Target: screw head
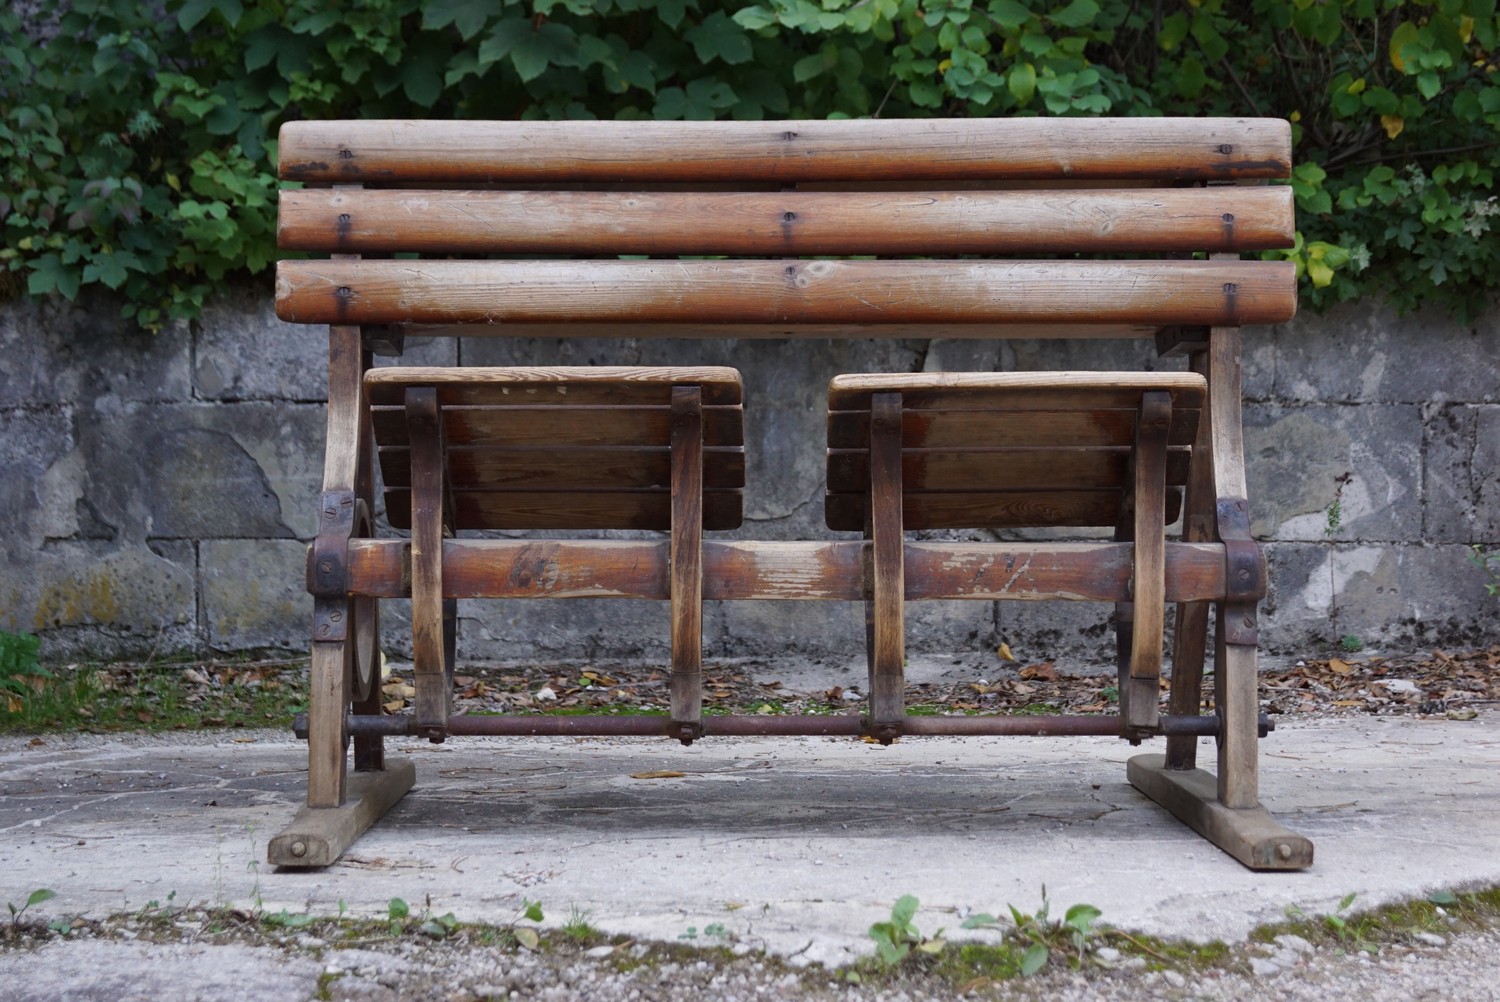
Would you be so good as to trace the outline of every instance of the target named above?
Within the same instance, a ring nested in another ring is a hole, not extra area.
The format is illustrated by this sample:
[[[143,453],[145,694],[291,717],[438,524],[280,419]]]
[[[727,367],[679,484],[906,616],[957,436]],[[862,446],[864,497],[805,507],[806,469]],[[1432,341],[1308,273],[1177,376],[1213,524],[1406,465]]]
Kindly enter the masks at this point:
[[[300,858],[305,856],[307,852],[307,846],[305,842],[297,841],[290,846],[290,851],[293,856]]]

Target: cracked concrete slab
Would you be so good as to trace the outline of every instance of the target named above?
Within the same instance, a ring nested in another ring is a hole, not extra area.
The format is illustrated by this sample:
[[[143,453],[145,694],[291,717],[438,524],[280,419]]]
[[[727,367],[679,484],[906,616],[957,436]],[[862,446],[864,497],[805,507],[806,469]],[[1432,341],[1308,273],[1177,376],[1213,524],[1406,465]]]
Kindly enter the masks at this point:
[[[266,842],[291,817],[303,793],[303,751],[299,744],[268,733],[177,738],[57,737],[0,740],[0,898],[17,902],[37,886],[59,892],[37,910],[44,916],[106,915],[175,896],[177,904],[221,904],[323,914],[383,915],[392,896],[470,921],[509,922],[527,898],[541,901],[555,923],[576,909],[603,931],[668,940],[718,922],[741,941],[807,960],[838,963],[868,951],[865,930],[905,893],[921,899],[920,928],[956,927],[966,912],[1036,907],[1044,885],[1055,907],[1087,901],[1117,926],[1175,938],[1242,940],[1257,924],[1280,920],[1288,906],[1325,913],[1351,892],[1366,907],[1447,887],[1500,884],[1500,720],[1448,721],[1374,717],[1285,723],[1264,742],[1262,797],[1282,822],[1315,840],[1316,863],[1302,874],[1253,874],[1179,824],[1124,782],[1129,745],[1108,739],[908,739],[886,750],[841,738],[709,739],[690,748],[650,740],[456,739],[442,746],[394,739],[389,748],[417,763],[418,786],[335,866],[317,872],[275,872],[263,862]],[[682,772],[677,778],[632,779],[654,769]]]

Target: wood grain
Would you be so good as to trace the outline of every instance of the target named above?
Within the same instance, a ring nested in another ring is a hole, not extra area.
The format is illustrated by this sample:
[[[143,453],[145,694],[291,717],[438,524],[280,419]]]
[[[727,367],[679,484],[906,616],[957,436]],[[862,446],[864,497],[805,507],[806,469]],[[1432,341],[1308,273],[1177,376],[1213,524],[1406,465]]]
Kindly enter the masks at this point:
[[[283,249],[318,252],[464,254],[699,255],[925,255],[1239,251],[1291,246],[1294,230],[1291,188],[1262,186],[1171,189],[1001,192],[779,192],[423,191],[308,189],[281,192],[277,241]]]
[[[521,122],[370,120],[287,122],[279,132],[279,176],[288,180],[377,184],[416,180],[460,183],[468,181],[795,180],[847,180],[979,178],[1079,178],[1154,177],[1191,180],[1286,177],[1290,170],[1290,125],[1273,119],[1159,118],[1030,118],[735,122]]]
[[[358,324],[452,323],[501,326],[511,323],[763,323],[768,324],[1003,323],[1236,325],[1281,323],[1295,315],[1295,268],[1290,262],[1256,261],[783,261],[412,261],[390,260],[330,261],[278,261],[275,310],[282,320],[303,323]]]
[[[406,389],[406,408],[412,460],[410,501],[411,523],[411,616],[414,683],[417,691],[413,706],[420,726],[440,730],[446,726],[450,696],[446,675],[442,566],[445,508],[448,501],[444,487],[444,454],[436,392],[428,387],[413,387]]]
[[[736,405],[742,402],[741,378],[736,369],[726,367],[648,366],[505,367],[389,367],[371,369],[365,376],[365,386],[372,405],[400,406],[406,386],[434,386],[443,407],[485,405],[564,405],[670,406],[673,386],[698,385],[707,405]]]
[[[454,491],[454,529],[644,529],[667,530],[670,526],[670,492],[666,489],[529,491]],[[738,528],[742,520],[743,502],[740,490],[708,490],[704,496],[704,529],[723,530]],[[394,529],[410,529],[408,491],[397,488],[386,491],[387,516]]]
[[[904,607],[905,585],[903,523],[903,492],[901,458],[901,397],[899,393],[879,393],[871,398],[870,477],[868,484],[870,513],[872,626],[869,689],[869,717],[875,726],[899,722],[904,716]]]
[[[703,599],[702,508],[704,481],[702,394],[697,386],[678,386],[673,389],[671,416],[672,436],[670,460],[672,519],[669,556],[671,673],[669,686],[672,721],[696,729],[702,726],[702,603]]]
[[[903,449],[901,456],[902,478],[906,495],[924,491],[1018,491],[1069,488],[1128,488],[1130,449],[1122,447],[1076,448],[1071,447],[970,449],[954,447],[942,449]],[[863,450],[829,450],[827,458],[827,490],[836,493],[857,490],[869,477],[869,453]],[[1190,451],[1178,446],[1165,455],[1167,483],[1179,486],[1185,483],[1189,471]]]
[[[903,410],[903,442],[908,449],[944,449],[949,448],[996,449],[1056,446],[1077,447],[1106,447],[1132,442],[1137,411],[1133,408],[1030,411],[1021,410],[995,411],[943,411]],[[827,445],[831,450],[861,448],[868,437],[868,411],[831,411],[828,417]],[[1184,409],[1177,411],[1168,443],[1173,446],[1193,445],[1199,416]]]
[[[670,442],[669,406],[605,405],[581,406],[550,404],[532,406],[447,405],[443,411],[444,433],[450,449],[471,446],[623,447]],[[704,406],[704,439],[708,448],[743,445],[743,410],[742,406]],[[399,407],[374,407],[371,412],[375,435],[384,446],[406,446],[404,415]]]
[[[906,495],[902,516],[907,529],[1066,527],[1107,527],[1116,524],[1122,491],[1111,489],[1094,490],[917,492]],[[825,522],[830,529],[841,531],[862,531],[868,499],[862,494],[825,494]],[[1169,491],[1166,520],[1174,522],[1180,509],[1180,491]]]

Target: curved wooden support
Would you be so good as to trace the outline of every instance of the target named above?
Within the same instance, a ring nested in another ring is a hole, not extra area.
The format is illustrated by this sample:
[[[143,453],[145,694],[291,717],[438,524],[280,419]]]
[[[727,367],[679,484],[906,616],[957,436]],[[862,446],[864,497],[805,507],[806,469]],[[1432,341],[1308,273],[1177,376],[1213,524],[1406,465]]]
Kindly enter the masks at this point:
[[[1127,675],[1128,692],[1123,688],[1120,695],[1127,728],[1153,728],[1159,716],[1159,687],[1165,619],[1165,538],[1163,530],[1166,501],[1166,460],[1173,405],[1169,393],[1154,391],[1143,394],[1136,424],[1133,454],[1133,528],[1134,554],[1129,667]]]
[[[416,689],[415,710],[422,734],[437,742],[445,736],[451,696],[450,692],[442,578],[442,544],[445,523],[444,450],[437,391],[431,387],[411,387],[406,390],[406,417],[411,446],[412,494],[411,581],[412,596],[411,605],[414,680]]]

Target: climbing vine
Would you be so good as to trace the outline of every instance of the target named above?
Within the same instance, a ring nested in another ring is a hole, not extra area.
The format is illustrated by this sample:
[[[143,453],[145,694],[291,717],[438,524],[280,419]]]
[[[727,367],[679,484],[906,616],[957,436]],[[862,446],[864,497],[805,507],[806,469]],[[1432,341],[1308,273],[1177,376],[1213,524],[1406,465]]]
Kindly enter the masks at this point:
[[[1035,115],[1267,115],[1294,122],[1299,241],[1288,253],[1303,277],[1304,300],[1319,305],[1374,294],[1407,309],[1433,302],[1467,319],[1493,298],[1500,277],[1494,184],[1500,111],[1495,49],[1500,30],[1494,0],[767,0],[727,4],[710,0],[195,0],[37,0],[26,19],[14,7],[0,14],[0,280],[9,294],[76,296],[90,285],[117,291],[127,314],[148,328],[195,313],[231,276],[264,272],[274,259],[274,132],[289,118],[355,117],[708,119]]]

